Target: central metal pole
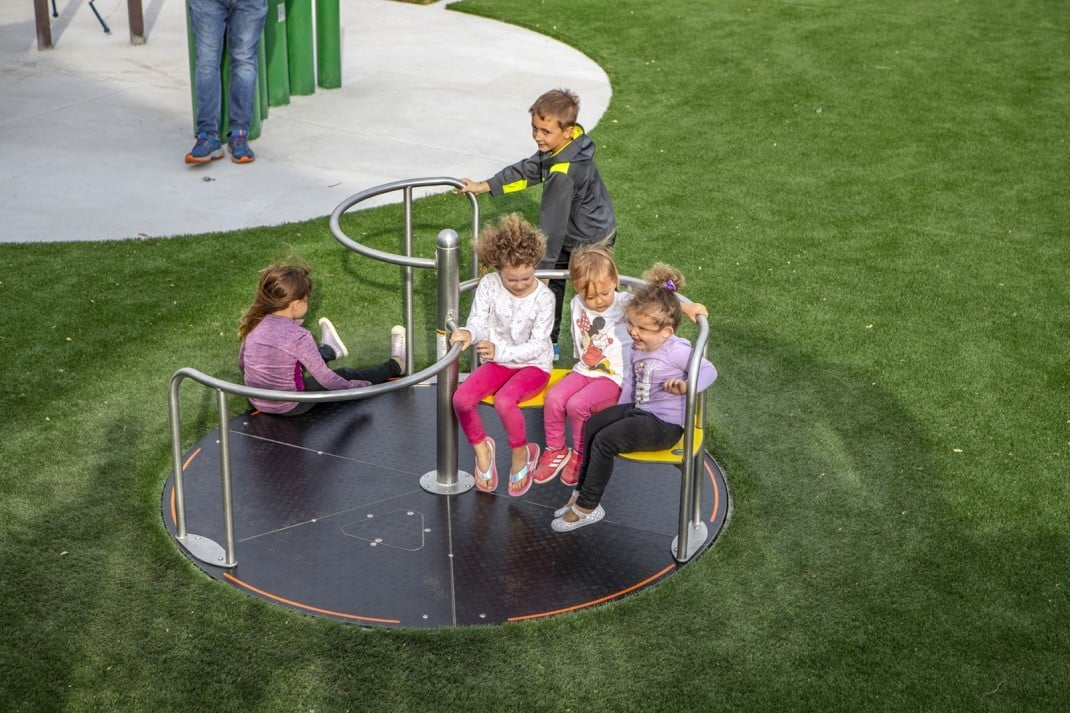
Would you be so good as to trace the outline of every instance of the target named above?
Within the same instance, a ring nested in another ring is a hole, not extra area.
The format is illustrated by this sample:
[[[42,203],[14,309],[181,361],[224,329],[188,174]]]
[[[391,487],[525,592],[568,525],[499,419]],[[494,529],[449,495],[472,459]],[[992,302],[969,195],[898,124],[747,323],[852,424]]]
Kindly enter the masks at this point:
[[[424,474],[420,480],[421,487],[429,492],[442,495],[453,495],[466,492],[474,487],[475,479],[472,474],[458,470],[458,426],[452,405],[452,399],[457,387],[459,374],[459,360],[454,360],[438,375],[436,400],[437,416],[437,437],[436,470]],[[440,232],[436,241],[436,259],[438,302],[437,325],[437,359],[442,359],[448,350],[448,336],[451,330],[449,325],[456,322],[460,300],[458,236],[455,231],[448,229]]]

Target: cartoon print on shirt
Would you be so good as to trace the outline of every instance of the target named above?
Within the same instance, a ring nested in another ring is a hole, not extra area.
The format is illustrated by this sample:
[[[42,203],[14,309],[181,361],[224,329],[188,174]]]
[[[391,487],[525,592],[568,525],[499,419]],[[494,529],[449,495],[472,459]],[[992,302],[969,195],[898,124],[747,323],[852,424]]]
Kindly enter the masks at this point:
[[[604,352],[614,341],[612,337],[604,331],[607,321],[601,316],[597,316],[593,321],[589,319],[587,312],[583,310],[577,324],[582,334],[581,353],[581,360],[588,368],[605,372],[609,375],[613,373],[610,363]]]

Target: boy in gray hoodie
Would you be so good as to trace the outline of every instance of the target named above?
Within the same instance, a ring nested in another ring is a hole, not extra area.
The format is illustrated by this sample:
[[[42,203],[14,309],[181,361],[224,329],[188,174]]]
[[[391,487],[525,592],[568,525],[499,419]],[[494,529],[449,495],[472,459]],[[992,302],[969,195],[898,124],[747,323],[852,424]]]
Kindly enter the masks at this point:
[[[516,192],[542,182],[543,190],[540,208],[539,227],[547,239],[546,255],[537,267],[541,269],[567,269],[572,251],[577,245],[605,242],[612,246],[616,236],[615,214],[610,196],[594,162],[595,144],[577,122],[579,103],[578,95],[566,89],[555,89],[542,94],[530,108],[532,133],[538,149],[534,155],[502,169],[488,180],[476,182],[464,177],[462,193],[479,194],[489,192],[494,196]],[[550,281],[549,286],[555,297],[555,317],[551,334],[556,360],[565,285],[564,279]]]

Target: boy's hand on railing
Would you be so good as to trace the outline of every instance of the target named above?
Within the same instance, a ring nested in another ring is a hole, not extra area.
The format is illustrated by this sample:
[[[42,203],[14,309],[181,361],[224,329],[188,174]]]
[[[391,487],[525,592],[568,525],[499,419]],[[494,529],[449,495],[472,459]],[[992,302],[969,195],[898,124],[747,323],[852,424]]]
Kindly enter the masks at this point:
[[[463,188],[457,189],[460,193],[465,194],[471,193],[477,195],[488,192],[490,189],[489,183],[485,181],[480,182],[476,182],[468,178],[460,178],[461,182],[465,184]]]

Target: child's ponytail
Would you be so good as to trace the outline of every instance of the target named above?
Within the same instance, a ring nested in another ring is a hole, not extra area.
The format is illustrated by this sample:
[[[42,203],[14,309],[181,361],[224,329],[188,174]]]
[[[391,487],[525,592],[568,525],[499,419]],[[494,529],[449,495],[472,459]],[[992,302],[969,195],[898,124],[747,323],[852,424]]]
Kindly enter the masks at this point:
[[[675,293],[683,289],[686,283],[683,275],[678,269],[668,264],[658,262],[642,275],[647,284],[637,289],[629,306],[629,310],[647,317],[654,321],[659,327],[671,326],[674,331],[678,328],[682,318],[680,302]]]

